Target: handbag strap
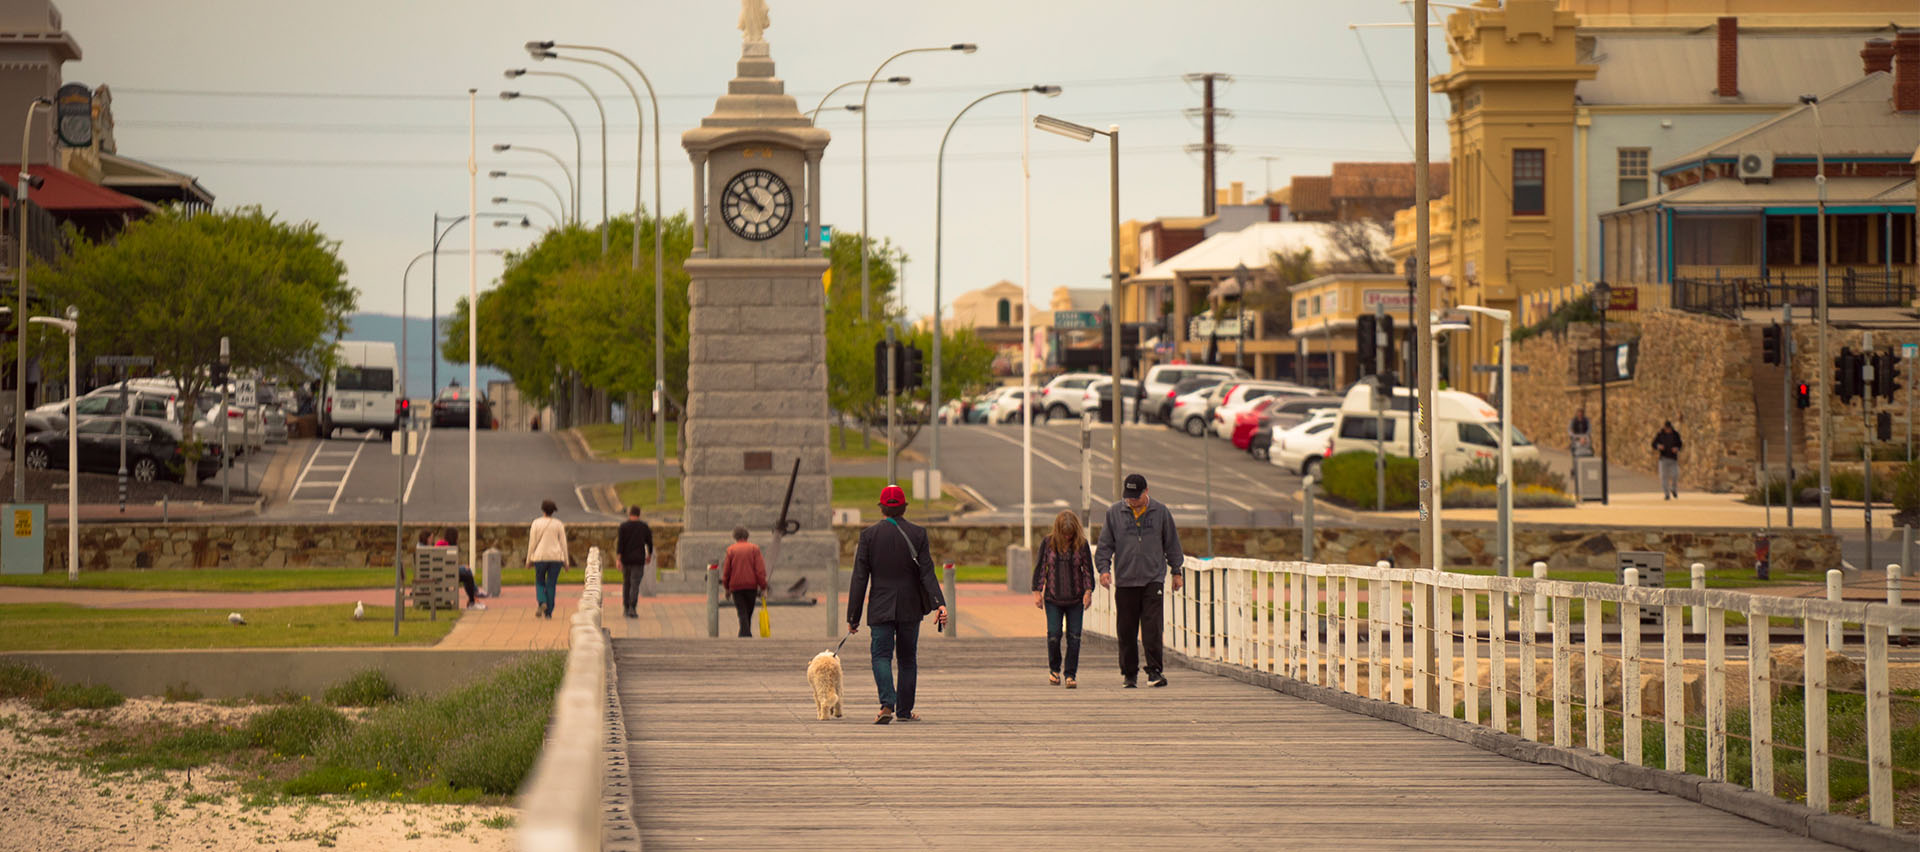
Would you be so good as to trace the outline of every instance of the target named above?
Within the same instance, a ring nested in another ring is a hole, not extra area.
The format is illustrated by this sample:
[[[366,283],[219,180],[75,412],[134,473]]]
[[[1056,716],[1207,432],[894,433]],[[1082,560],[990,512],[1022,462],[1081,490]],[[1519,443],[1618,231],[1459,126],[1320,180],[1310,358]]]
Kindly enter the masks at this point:
[[[910,558],[914,566],[914,580],[916,587],[920,587],[922,594],[926,593],[921,573],[921,564],[918,558],[918,553],[912,541],[894,518],[886,518],[887,522],[900,536],[908,546]]]

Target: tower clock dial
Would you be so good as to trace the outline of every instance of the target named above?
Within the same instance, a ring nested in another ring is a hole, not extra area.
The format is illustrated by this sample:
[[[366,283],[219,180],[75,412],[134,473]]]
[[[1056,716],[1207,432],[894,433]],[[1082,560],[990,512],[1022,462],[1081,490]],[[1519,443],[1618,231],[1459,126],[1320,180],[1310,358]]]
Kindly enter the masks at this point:
[[[743,239],[758,241],[767,240],[782,232],[792,218],[794,207],[793,195],[787,183],[775,173],[764,169],[751,169],[737,174],[726,185],[722,193],[721,206],[722,217],[732,232]]]

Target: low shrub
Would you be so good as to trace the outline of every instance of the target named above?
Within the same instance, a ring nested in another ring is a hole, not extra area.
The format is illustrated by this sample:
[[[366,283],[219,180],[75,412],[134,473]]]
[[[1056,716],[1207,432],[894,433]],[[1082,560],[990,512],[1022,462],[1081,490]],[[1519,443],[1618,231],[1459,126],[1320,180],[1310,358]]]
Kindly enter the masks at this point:
[[[1565,478],[1553,469],[1547,462],[1537,459],[1515,459],[1512,464],[1513,480],[1517,487],[1533,486],[1542,489],[1567,494],[1569,490]],[[1446,477],[1446,485],[1465,484],[1490,487],[1497,487],[1499,472],[1497,460],[1480,460]]]
[[[247,738],[244,733],[229,727],[209,726],[178,728],[170,732],[130,731],[131,736],[112,737],[96,743],[88,749],[89,754],[100,761],[95,768],[104,772],[152,769],[163,770],[181,770],[206,765],[233,752],[248,747]]]
[[[351,724],[338,710],[312,703],[301,703],[277,707],[254,716],[247,724],[245,731],[249,744],[286,756],[302,756],[314,754],[325,744],[347,731]]]
[[[31,700],[37,700],[57,683],[48,672],[37,666],[9,661],[0,663],[0,698],[19,698]]]
[[[1443,496],[1443,505],[1447,508],[1498,508],[1498,489],[1494,486],[1465,483],[1455,481],[1447,487]],[[1521,485],[1513,491],[1513,504],[1515,508],[1563,508],[1575,505],[1575,499],[1567,493],[1536,485]]]
[[[325,701],[331,705],[347,707],[371,707],[394,702],[400,698],[399,693],[383,672],[377,669],[368,669],[356,673],[345,680],[328,688],[324,694]]]
[[[69,684],[56,682],[43,693],[38,702],[39,709],[51,712],[75,709],[108,709],[124,703],[125,697],[112,687],[93,684]]]
[[[1326,495],[1335,501],[1358,508],[1371,509],[1376,507],[1375,453],[1362,451],[1351,451],[1328,458],[1321,466],[1321,483]],[[1415,505],[1419,468],[1418,459],[1389,455],[1386,459],[1386,509],[1410,509]]]

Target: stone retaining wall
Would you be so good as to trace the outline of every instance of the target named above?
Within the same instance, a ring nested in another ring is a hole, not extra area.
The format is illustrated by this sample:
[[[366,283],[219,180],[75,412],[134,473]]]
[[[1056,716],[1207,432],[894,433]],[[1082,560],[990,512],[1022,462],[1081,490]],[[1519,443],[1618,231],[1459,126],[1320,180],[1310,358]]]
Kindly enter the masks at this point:
[[[82,527],[82,571],[165,569],[392,567],[393,527],[387,524],[138,524],[88,525]],[[1554,568],[1614,568],[1617,550],[1647,550],[1667,553],[1669,570],[1693,561],[1727,564],[1750,564],[1753,530],[1741,529],[1662,530],[1595,527],[1552,528],[1523,525],[1516,530],[1516,546],[1521,562],[1546,561]],[[1417,556],[1417,529],[1321,528],[1316,533],[1316,554],[1322,560],[1366,564],[1385,559],[1409,565]],[[1002,564],[1007,547],[1019,541],[1017,526],[936,525],[928,527],[936,560],[961,564]],[[1300,529],[1215,528],[1213,535],[1215,554],[1278,560],[1301,558]],[[1776,530],[1772,543],[1774,565],[1781,570],[1822,570],[1839,565],[1837,540],[1812,530]],[[1497,546],[1492,526],[1449,525],[1446,563],[1452,567],[1492,567]],[[527,526],[491,524],[478,527],[482,548],[500,547],[508,567],[523,565]],[[616,524],[571,524],[568,539],[578,563],[584,565],[588,547],[598,546],[611,555]],[[662,569],[673,569],[679,525],[653,525]],[[65,530],[57,524],[48,531],[46,571],[65,572]],[[852,563],[859,527],[835,527],[842,566]],[[1205,529],[1182,529],[1183,546],[1193,555],[1206,555]],[[445,529],[444,525],[408,526],[407,536]],[[1046,532],[1035,530],[1037,542]]]

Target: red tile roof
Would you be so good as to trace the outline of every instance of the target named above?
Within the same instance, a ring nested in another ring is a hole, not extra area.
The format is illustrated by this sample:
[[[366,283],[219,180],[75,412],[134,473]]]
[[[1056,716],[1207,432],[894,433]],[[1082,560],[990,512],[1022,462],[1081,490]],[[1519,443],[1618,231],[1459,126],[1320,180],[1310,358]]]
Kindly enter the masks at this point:
[[[29,191],[29,197],[34,203],[55,214],[89,212],[118,212],[142,215],[154,209],[148,203],[90,182],[74,174],[50,165],[36,164],[29,168],[31,174],[42,179],[43,183],[39,189]],[[6,170],[3,175],[10,180],[17,180],[18,171]]]

